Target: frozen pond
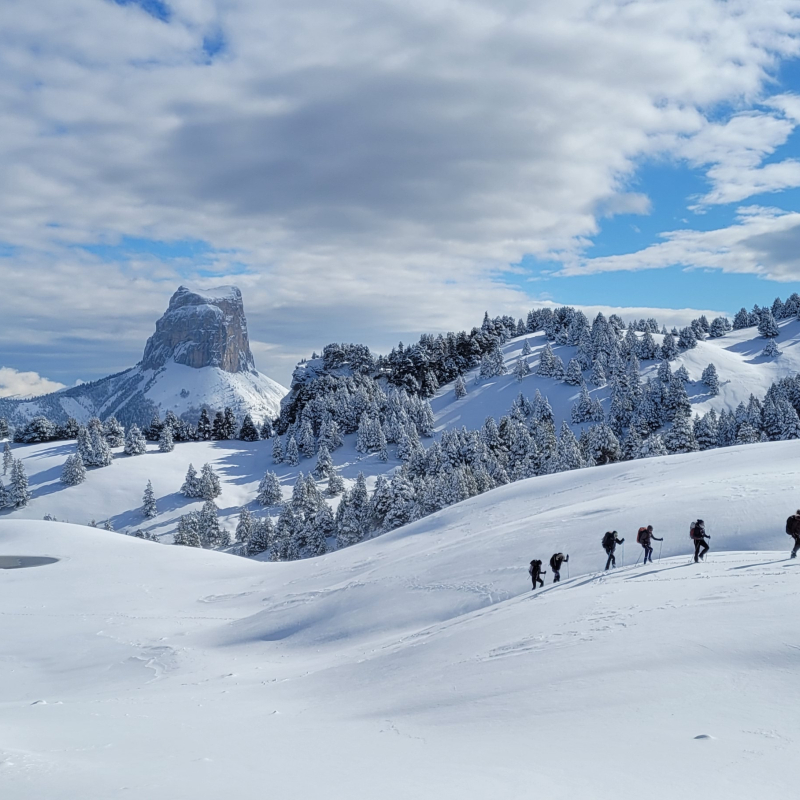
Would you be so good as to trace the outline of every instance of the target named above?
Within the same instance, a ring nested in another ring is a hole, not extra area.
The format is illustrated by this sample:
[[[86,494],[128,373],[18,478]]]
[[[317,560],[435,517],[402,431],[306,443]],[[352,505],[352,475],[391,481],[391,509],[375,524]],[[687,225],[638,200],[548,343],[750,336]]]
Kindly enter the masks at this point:
[[[60,559],[51,557],[31,556],[18,556],[0,555],[0,569],[15,569],[35,567],[56,563]]]

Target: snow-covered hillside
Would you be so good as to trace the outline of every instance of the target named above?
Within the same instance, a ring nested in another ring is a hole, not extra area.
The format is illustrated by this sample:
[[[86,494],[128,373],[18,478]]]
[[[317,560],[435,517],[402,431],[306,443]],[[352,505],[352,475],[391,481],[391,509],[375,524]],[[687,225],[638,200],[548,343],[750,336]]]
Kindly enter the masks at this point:
[[[219,797],[308,797],[322,791],[330,798],[373,797],[497,798],[536,790],[557,798],[738,798],[794,796],[793,748],[800,730],[792,702],[800,649],[800,630],[792,612],[798,594],[797,561],[790,561],[782,522],[798,503],[800,441],[789,441],[651,459],[534,478],[497,489],[377,538],[320,558],[287,563],[261,563],[207,551],[163,546],[85,527],[12,519],[0,520],[0,555],[60,558],[55,564],[1,572],[0,659],[0,780],[10,798]],[[649,521],[665,539],[662,562],[604,573],[600,537],[611,526],[626,537],[625,563],[636,560],[635,528]],[[532,594],[525,568],[529,559],[569,551],[571,577]],[[713,540],[708,564],[689,563],[688,522],[703,515]]]
[[[702,414],[710,410],[734,410],[741,401],[747,404],[750,394],[761,400],[770,385],[781,378],[800,372],[800,319],[788,319],[778,322],[780,333],[775,340],[781,354],[773,359],[761,356],[767,341],[752,327],[732,331],[721,337],[698,341],[696,348],[682,351],[671,363],[673,373],[683,365],[689,373],[690,381],[686,386],[693,413]],[[487,414],[498,418],[509,411],[515,398],[521,390],[526,397],[533,397],[537,389],[550,401],[558,428],[565,419],[569,424],[571,407],[579,399],[580,387],[568,385],[562,381],[536,374],[539,356],[547,341],[542,331],[510,340],[502,348],[508,374],[490,379],[478,379],[478,368],[466,376],[468,393],[463,399],[455,400],[453,383],[443,386],[431,401],[439,430],[463,425],[470,429],[480,428]],[[718,396],[710,397],[708,389],[701,381],[702,372],[711,363],[715,364],[719,376],[720,390]],[[530,342],[531,354],[526,357],[533,373],[518,381],[513,373],[513,369],[526,341]],[[590,396],[599,398],[607,413],[610,401],[610,385],[600,388],[589,386]],[[660,361],[641,361],[641,376],[643,381],[656,376]],[[565,345],[552,345],[553,352],[560,356],[566,365],[576,353],[578,348]],[[653,333],[653,337],[659,345],[664,337]]]

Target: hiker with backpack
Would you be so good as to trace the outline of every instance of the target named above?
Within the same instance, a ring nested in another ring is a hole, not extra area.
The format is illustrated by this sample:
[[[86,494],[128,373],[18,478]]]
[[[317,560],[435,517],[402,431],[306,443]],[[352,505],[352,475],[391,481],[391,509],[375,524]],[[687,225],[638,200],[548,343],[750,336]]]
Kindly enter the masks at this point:
[[[648,562],[652,563],[652,558],[653,548],[651,545],[651,540],[663,541],[663,538],[655,537],[653,531],[653,525],[647,525],[649,526],[639,528],[637,535],[637,543],[641,544],[644,549],[644,564],[647,564]]]
[[[616,531],[610,531],[605,533],[602,540],[602,545],[608,557],[605,568],[606,572],[610,567],[616,567],[615,553],[616,545],[624,543],[625,539],[619,539]]]
[[[560,582],[560,571],[563,563],[569,562],[569,555],[565,555],[561,553],[557,553],[552,555],[549,563],[554,574],[553,583]]]
[[[789,517],[786,522],[786,533],[793,537],[795,543],[791,553],[790,558],[795,558],[800,547],[800,509],[795,514]]]
[[[534,591],[537,587],[537,582],[542,586],[544,586],[544,582],[541,576],[547,573],[542,570],[542,561],[535,559],[530,562],[529,573],[532,579],[532,588]]]
[[[709,549],[709,546],[705,540],[711,537],[705,533],[704,523],[702,519],[698,519],[697,521],[692,523],[690,527],[690,537],[695,546],[694,562],[698,564],[698,560],[703,560],[705,555]]]

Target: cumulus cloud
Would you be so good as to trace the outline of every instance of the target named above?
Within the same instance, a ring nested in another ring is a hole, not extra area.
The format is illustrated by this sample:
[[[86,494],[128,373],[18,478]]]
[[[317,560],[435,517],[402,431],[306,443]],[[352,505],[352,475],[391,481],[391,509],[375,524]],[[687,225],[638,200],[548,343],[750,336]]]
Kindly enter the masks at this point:
[[[203,278],[203,270],[157,258],[107,263],[75,246],[133,236],[162,240],[204,240],[220,254],[213,281],[242,285],[254,338],[270,346],[298,337],[287,347],[264,350],[264,368],[306,345],[319,348],[328,338],[408,338],[412,331],[468,327],[485,308],[514,314],[531,305],[529,297],[504,282],[504,271],[526,254],[577,260],[604,215],[649,212],[649,198],[629,187],[641,159],[667,154],[688,160],[710,173],[708,204],[796,182],[795,165],[762,165],[797,122],[792,96],[765,106],[765,90],[779,59],[798,53],[797,0],[763,2],[700,0],[565,0],[558,2],[415,0],[238,0],[160,3],[169,13],[147,14],[150,4],[49,0],[34,4],[10,0],[0,6],[0,243],[13,252],[2,261],[4,287],[0,303],[6,338],[21,332],[28,354],[59,348],[99,370],[130,364],[177,283]],[[742,110],[726,123],[711,117],[723,106]],[[737,157],[749,172],[746,181],[733,174]]]
[[[63,384],[47,379],[34,372],[20,372],[15,369],[6,367],[0,367],[0,397],[11,397],[22,398],[31,397],[56,391],[65,388]]]

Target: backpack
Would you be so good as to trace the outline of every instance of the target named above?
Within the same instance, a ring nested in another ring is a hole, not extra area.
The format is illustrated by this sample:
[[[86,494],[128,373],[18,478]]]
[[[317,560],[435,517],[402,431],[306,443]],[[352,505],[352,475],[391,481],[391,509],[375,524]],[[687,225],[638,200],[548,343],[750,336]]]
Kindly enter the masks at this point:
[[[697,522],[693,522],[690,527],[690,540],[702,539],[703,538],[702,534],[704,534],[704,527],[697,524]]]
[[[615,538],[614,533],[609,531],[605,533],[602,540],[602,544],[603,548],[607,550],[613,546],[615,542]]]
[[[788,535],[795,536],[800,532],[800,517],[796,514],[791,516],[787,519],[786,528],[786,532]]]
[[[640,527],[637,533],[637,543],[642,544],[643,540],[647,534],[647,527]]]
[[[558,561],[560,553],[552,555],[549,563],[551,567],[554,571],[558,571],[560,565]]]

